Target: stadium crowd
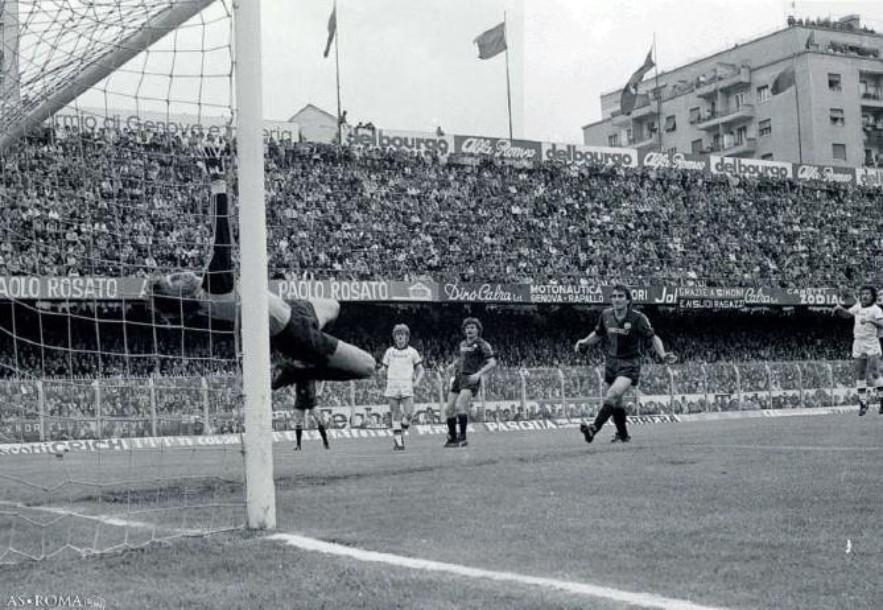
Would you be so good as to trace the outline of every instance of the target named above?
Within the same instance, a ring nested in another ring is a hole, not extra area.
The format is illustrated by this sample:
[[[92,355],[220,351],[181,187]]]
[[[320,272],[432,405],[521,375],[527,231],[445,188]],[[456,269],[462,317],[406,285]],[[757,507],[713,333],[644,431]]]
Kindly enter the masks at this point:
[[[450,157],[308,143],[272,142],[267,146],[266,173],[270,268],[276,278],[312,277],[407,279],[426,274],[466,281],[537,282],[667,282],[732,286],[764,284],[792,287],[855,285],[874,268],[883,247],[882,219],[875,213],[879,192],[849,185],[765,180],[743,180],[678,169],[633,169],[541,163],[512,165],[489,159]],[[58,132],[48,130],[15,153],[5,154],[0,165],[0,227],[0,275],[141,275],[160,270],[202,268],[210,239],[208,192],[198,164],[204,140],[158,133],[105,130],[78,133],[68,128]]]

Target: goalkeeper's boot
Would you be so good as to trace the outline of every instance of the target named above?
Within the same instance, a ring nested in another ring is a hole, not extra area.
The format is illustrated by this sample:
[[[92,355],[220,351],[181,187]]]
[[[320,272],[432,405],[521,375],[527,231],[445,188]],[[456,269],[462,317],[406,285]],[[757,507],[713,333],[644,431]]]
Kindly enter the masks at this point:
[[[400,431],[399,433],[394,433],[393,437],[394,441],[393,450],[396,451],[404,451],[405,449],[404,440],[403,436]]]
[[[580,430],[584,436],[586,442],[590,443],[593,441],[596,431],[594,424],[587,424],[583,421],[580,425]]]
[[[860,416],[864,416],[867,412],[869,408],[868,402],[864,400],[860,399],[859,400],[859,410],[858,415]]]
[[[625,443],[630,442],[631,438],[628,434],[623,435],[616,433],[611,440],[612,443],[620,442]]]
[[[456,448],[460,446],[458,440],[449,436],[448,436],[447,440],[444,446],[446,448]]]
[[[468,442],[465,435],[460,435],[458,438],[458,446],[460,447],[464,447],[468,446]]]

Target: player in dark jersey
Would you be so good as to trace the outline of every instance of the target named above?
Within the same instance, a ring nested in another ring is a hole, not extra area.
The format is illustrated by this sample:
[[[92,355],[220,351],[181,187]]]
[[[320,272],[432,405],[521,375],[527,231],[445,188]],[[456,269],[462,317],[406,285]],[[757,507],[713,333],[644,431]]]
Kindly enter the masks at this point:
[[[296,383],[313,384],[315,380],[346,380],[370,377],[375,371],[374,357],[359,348],[339,340],[321,329],[337,318],[340,307],[337,301],[326,299],[299,300],[288,303],[270,292],[268,299],[271,348],[284,358],[271,384],[274,390]],[[159,278],[150,285],[150,299],[152,307],[164,316],[179,317],[183,320],[197,318],[235,323],[240,313],[240,307],[234,274],[228,200],[223,159],[227,152],[215,147],[205,149],[205,168],[210,177],[214,222],[213,254],[207,270],[202,277],[192,272],[173,273]],[[308,393],[316,394],[313,387]]]
[[[317,405],[317,396],[323,392],[325,381],[318,383],[318,390],[315,382],[296,385],[296,398],[294,408],[295,435],[296,441],[295,451],[301,451],[302,436],[307,414],[308,412],[312,415],[315,422],[324,447],[327,451],[330,447],[327,432],[324,426],[321,416],[314,411]]]
[[[645,339],[651,339],[655,351],[660,360],[671,363],[677,359],[673,354],[667,353],[661,340],[655,333],[647,317],[631,307],[631,292],[623,285],[614,285],[611,294],[611,308],[603,310],[594,330],[586,337],[577,341],[574,350],[580,353],[586,353],[589,347],[607,338],[607,354],[604,379],[607,389],[602,406],[592,424],[581,423],[580,429],[587,442],[591,443],[594,437],[612,415],[616,429],[613,441],[628,442],[630,438],[627,428],[626,412],[622,404],[623,397],[630,386],[638,384],[640,376],[640,360],[642,344]]]
[[[498,365],[491,345],[481,337],[483,329],[481,322],[477,318],[468,317],[462,321],[462,328],[465,338],[459,345],[459,356],[454,364],[455,374],[450,387],[446,408],[446,421],[448,428],[448,437],[445,447],[462,447],[467,445],[468,412],[473,398],[480,389],[482,377]],[[456,431],[459,425],[459,435]]]

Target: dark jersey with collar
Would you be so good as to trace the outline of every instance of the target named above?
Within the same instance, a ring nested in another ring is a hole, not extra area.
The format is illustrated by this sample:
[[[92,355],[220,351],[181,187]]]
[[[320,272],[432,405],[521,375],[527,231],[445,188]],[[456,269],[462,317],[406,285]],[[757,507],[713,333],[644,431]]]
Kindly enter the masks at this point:
[[[464,340],[460,343],[459,353],[460,359],[460,373],[464,375],[471,375],[477,373],[484,365],[489,360],[494,357],[493,349],[489,343],[480,337],[471,342]]]
[[[641,354],[641,347],[644,339],[653,337],[655,333],[647,317],[642,313],[628,306],[624,319],[617,319],[613,308],[608,308],[602,311],[594,331],[598,336],[607,337],[607,356],[623,359],[639,358]]]

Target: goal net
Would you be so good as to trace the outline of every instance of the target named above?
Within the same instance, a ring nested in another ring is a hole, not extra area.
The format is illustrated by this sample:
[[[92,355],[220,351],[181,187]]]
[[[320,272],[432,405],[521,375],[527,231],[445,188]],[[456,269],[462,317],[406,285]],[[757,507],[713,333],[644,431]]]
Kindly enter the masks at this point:
[[[246,520],[240,352],[236,327],[160,317],[144,300],[151,278],[176,271],[204,272],[212,250],[212,204],[203,159],[205,145],[230,145],[234,115],[233,7],[230,0],[0,0],[2,46],[0,84],[0,430],[0,564],[72,554],[81,555],[124,549],[167,539],[242,527]]]

